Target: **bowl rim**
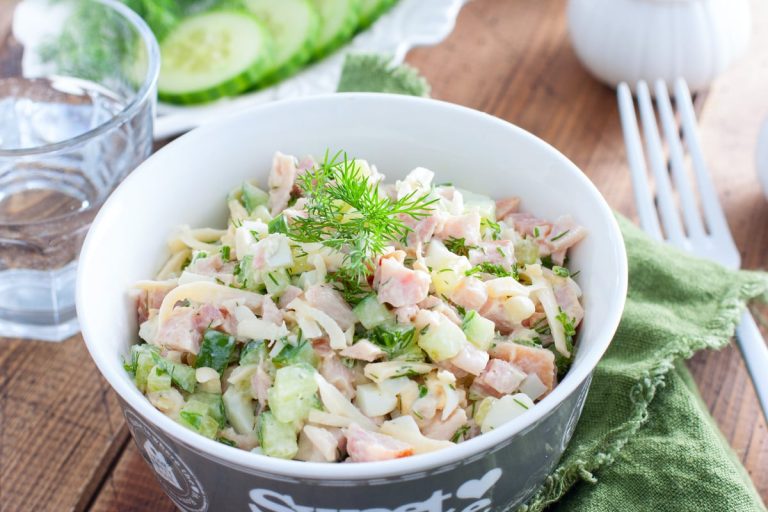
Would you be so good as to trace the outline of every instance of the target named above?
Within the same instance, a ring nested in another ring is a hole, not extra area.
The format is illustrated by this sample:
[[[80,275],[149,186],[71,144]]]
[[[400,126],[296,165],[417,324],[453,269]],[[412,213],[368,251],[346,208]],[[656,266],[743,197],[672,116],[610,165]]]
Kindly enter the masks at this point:
[[[618,300],[607,306],[597,338],[599,347],[589,358],[574,365],[563,380],[529,412],[492,431],[443,450],[394,460],[350,464],[309,462],[277,459],[226,445],[204,437],[180,425],[152,406],[143,394],[126,380],[115,379],[110,373],[105,351],[98,350],[87,315],[80,319],[83,338],[91,356],[104,377],[127,405],[176,442],[209,459],[257,473],[267,472],[288,477],[337,481],[387,478],[427,471],[443,466],[456,464],[490,450],[537,423],[550,414],[590,376],[610,344],[620,321],[626,298],[628,275],[626,252],[618,223],[611,209],[596,187],[576,165],[548,143],[512,123],[470,108],[438,100],[390,94],[366,93],[338,93],[304,98],[287,99],[257,106],[241,113],[200,127],[171,142],[154,154],[127,177],[124,183],[139,179],[148,172],[153,172],[152,163],[158,154],[170,152],[190,136],[212,135],[233,121],[251,116],[266,116],[289,105],[304,105],[356,101],[410,104],[415,108],[450,110],[461,116],[468,116],[503,128],[553,154],[562,166],[576,175],[591,196],[598,211],[608,222],[614,239],[621,243],[612,244],[618,266],[616,280]],[[85,311],[85,275],[94,233],[102,229],[102,218],[120,199],[125,187],[121,184],[107,200],[93,222],[82,248],[76,288],[76,302],[80,311]]]

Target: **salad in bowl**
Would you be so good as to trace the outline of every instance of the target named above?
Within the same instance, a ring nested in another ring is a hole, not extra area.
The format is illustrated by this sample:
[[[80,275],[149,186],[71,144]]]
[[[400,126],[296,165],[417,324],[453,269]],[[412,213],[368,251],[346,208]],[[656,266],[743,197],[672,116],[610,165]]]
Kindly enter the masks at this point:
[[[225,229],[179,227],[169,242],[170,256],[154,278],[137,282],[130,291],[137,307],[139,343],[133,345],[124,367],[154,407],[187,428],[224,444],[278,458],[317,462],[375,462],[440,450],[490,431],[527,412],[552,391],[567,372],[577,349],[573,341],[584,315],[580,289],[568,264],[568,251],[588,235],[569,215],[545,220],[522,211],[519,197],[498,200],[442,182],[433,171],[419,167],[390,184],[373,164],[339,153],[300,159],[277,152],[265,187],[247,180],[227,196],[228,220]]]

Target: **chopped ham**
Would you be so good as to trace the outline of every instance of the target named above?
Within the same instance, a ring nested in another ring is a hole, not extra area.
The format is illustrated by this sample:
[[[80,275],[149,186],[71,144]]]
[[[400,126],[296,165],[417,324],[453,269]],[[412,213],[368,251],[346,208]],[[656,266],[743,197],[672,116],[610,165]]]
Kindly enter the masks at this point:
[[[488,363],[485,369],[473,382],[473,386],[477,386],[484,390],[487,395],[496,397],[498,398],[516,391],[527,375],[522,372],[512,364],[502,359],[491,359]]]
[[[196,329],[202,330],[219,327],[224,324],[224,316],[221,310],[211,304],[204,304],[198,308],[193,317],[193,322]]]
[[[185,352],[198,353],[202,337],[196,322],[195,309],[190,307],[176,307],[172,311],[168,318],[162,323],[155,339],[160,346],[170,349]]]
[[[357,318],[351,308],[338,291],[328,285],[323,284],[310,286],[305,292],[305,300],[310,306],[322,311],[332,318],[339,326],[344,331],[355,325]]]
[[[468,255],[469,260],[472,265],[478,265],[482,263],[488,263],[502,266],[505,270],[510,271],[514,268],[516,260],[515,257],[514,243],[510,240],[499,240],[497,241],[484,241],[477,244],[476,248],[470,249]]]
[[[448,305],[441,299],[435,296],[431,295],[417,305],[424,310],[428,310],[434,313],[442,314],[448,318],[452,322],[458,325],[461,325],[462,321],[453,307]]]
[[[487,302],[488,296],[485,284],[480,280],[474,277],[464,277],[459,282],[452,292],[450,298],[453,302],[463,307],[468,310],[479,310]]]
[[[442,440],[451,440],[457,431],[467,423],[467,415],[464,409],[458,408],[444,421],[437,414],[432,421],[421,429],[425,436],[433,439]]]
[[[347,440],[346,447],[349,457],[352,462],[368,462],[389,460],[406,457],[413,454],[413,447],[408,444],[389,436],[368,431],[361,428],[356,424],[353,424],[343,430]]]
[[[383,350],[368,340],[364,339],[361,339],[352,345],[344,349],[340,352],[341,356],[349,358],[368,362],[372,362],[383,357],[385,353]]]
[[[441,300],[439,304],[432,310],[436,312],[441,313],[445,316],[452,322],[457,325],[462,326],[462,320],[459,316],[455,309]]]
[[[521,201],[519,197],[512,197],[510,198],[501,199],[496,201],[496,218],[503,219],[509,215],[518,212]]]
[[[264,299],[262,306],[262,319],[266,321],[274,324],[279,325],[283,323],[283,313],[275,304],[271,298],[268,295],[264,297]]]
[[[297,163],[294,157],[277,152],[274,156],[272,166],[268,180],[269,190],[269,199],[268,204],[272,215],[275,216],[287,207],[295,182],[298,172]]]
[[[449,360],[452,365],[472,375],[480,375],[486,367],[489,359],[489,356],[487,352],[479,349],[470,343],[465,343],[460,352],[455,356]]]
[[[204,276],[214,276],[221,272],[224,265],[224,263],[219,253],[216,253],[207,257],[197,258],[188,265],[185,271]]]
[[[579,242],[586,237],[587,233],[586,229],[576,224],[574,220],[569,216],[561,216],[554,222],[550,235],[539,245],[546,245],[546,250],[551,254],[553,263],[561,266],[564,262],[567,250]],[[540,253],[542,253],[541,246]]]
[[[569,318],[573,319],[574,326],[579,325],[584,316],[584,310],[579,301],[581,294],[581,290],[573,280],[564,278],[556,278],[553,282],[553,287],[555,298],[559,306],[566,314]]]
[[[397,322],[404,324],[411,323],[419,311],[419,307],[416,305],[410,305],[397,308],[394,311],[396,318]]]
[[[539,250],[540,257],[551,255],[553,263],[561,266],[564,262],[567,250],[582,240],[587,234],[586,229],[576,224],[572,217],[566,215],[558,218],[554,223],[540,219],[528,213],[514,213],[507,216],[504,220],[512,225],[517,232],[534,237],[534,231],[538,227],[538,237],[534,238]]]
[[[442,216],[436,212],[431,215],[420,219],[416,219],[410,215],[402,214],[398,217],[410,230],[407,236],[407,246],[415,246],[419,244],[426,244],[431,240],[436,231],[441,228],[441,225],[444,220]]]
[[[280,297],[278,304],[281,309],[285,309],[292,301],[300,296],[304,291],[300,288],[292,285],[288,285]]]
[[[159,309],[165,296],[173,289],[177,286],[176,280],[171,280],[167,281],[155,281],[149,282],[147,286],[135,291],[135,295],[137,303],[137,309],[138,323],[140,324],[146,321],[150,315],[150,311]]]
[[[450,238],[463,238],[467,244],[472,245],[479,243],[481,239],[480,226],[480,214],[474,211],[463,215],[453,216],[446,218],[439,230],[434,234],[444,240]]]
[[[534,236],[534,229],[539,227],[539,237],[546,237],[550,232],[552,228],[552,223],[541,219],[529,213],[513,213],[504,217],[504,221],[511,225],[517,232],[525,235]]]
[[[548,391],[552,390],[555,384],[556,372],[554,353],[549,350],[541,348],[525,346],[510,342],[504,342],[496,345],[491,351],[491,357],[502,359],[514,365],[526,374],[535,373],[546,387]]]
[[[453,364],[450,359],[438,362],[434,364],[440,369],[446,370],[450,372],[459,380],[463,379],[469,375],[469,373]]]
[[[489,299],[479,311],[482,316],[494,322],[498,331],[502,334],[507,334],[514,330],[517,325],[510,319],[508,314],[504,307],[504,297],[494,297]]]
[[[408,269],[394,258],[382,257],[377,272],[378,276],[378,300],[383,303],[388,303],[394,307],[399,307],[417,304],[427,297],[431,281],[429,274],[421,271]]]

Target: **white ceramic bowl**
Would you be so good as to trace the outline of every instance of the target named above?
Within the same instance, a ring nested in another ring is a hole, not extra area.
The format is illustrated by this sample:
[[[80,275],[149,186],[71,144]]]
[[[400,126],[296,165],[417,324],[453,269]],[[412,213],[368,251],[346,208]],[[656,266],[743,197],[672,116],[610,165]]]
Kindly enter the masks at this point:
[[[81,255],[76,301],[83,333],[94,362],[120,397],[131,433],[170,497],[184,510],[307,510],[361,510],[380,511],[503,510],[527,500],[557,463],[576,426],[594,368],[609,345],[623,310],[627,284],[626,254],[613,212],[586,176],[554,148],[521,129],[489,115],[447,103],[394,95],[342,94],[273,103],[191,132],[157,152],[119,186],[93,223]],[[166,240],[176,225],[226,226],[225,195],[245,179],[257,177],[264,184],[274,150],[298,155],[323,153],[327,148],[340,149],[375,163],[389,180],[400,178],[417,165],[435,170],[438,180],[497,197],[522,196],[524,209],[547,219],[568,213],[588,229],[589,235],[572,253],[571,268],[581,270],[578,281],[583,290],[586,315],[580,331],[574,366],[557,388],[530,411],[498,429],[449,449],[394,461],[356,464],[324,464],[279,460],[232,448],[193,433],[154,409],[123,370],[121,361],[137,338],[136,312],[126,292],[135,281],[152,277],[166,257]]]

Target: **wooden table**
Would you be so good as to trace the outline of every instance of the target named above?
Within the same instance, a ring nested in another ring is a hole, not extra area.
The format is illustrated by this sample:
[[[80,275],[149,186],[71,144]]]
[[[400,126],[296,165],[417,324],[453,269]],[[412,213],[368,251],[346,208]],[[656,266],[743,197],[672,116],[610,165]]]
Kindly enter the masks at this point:
[[[591,78],[578,63],[568,41],[563,0],[476,0],[463,9],[454,33],[440,46],[413,51],[408,58],[432,83],[434,97],[480,109],[513,122],[558,147],[589,175],[614,208],[632,217],[635,213],[614,92]],[[130,440],[116,398],[91,361],[79,335],[61,344],[5,339],[0,341],[0,511],[133,510],[174,510]],[[759,124],[768,114],[768,34],[756,35],[748,55],[717,82],[699,105],[705,151],[746,268],[766,268],[768,248],[768,204],[761,194],[754,172],[753,152]],[[718,352],[700,353],[689,362],[706,402],[724,434],[751,475],[761,495],[768,502],[768,433],[738,351],[732,346]],[[754,1],[755,22],[768,23],[768,6]],[[7,4],[0,8],[0,36],[7,30]]]

